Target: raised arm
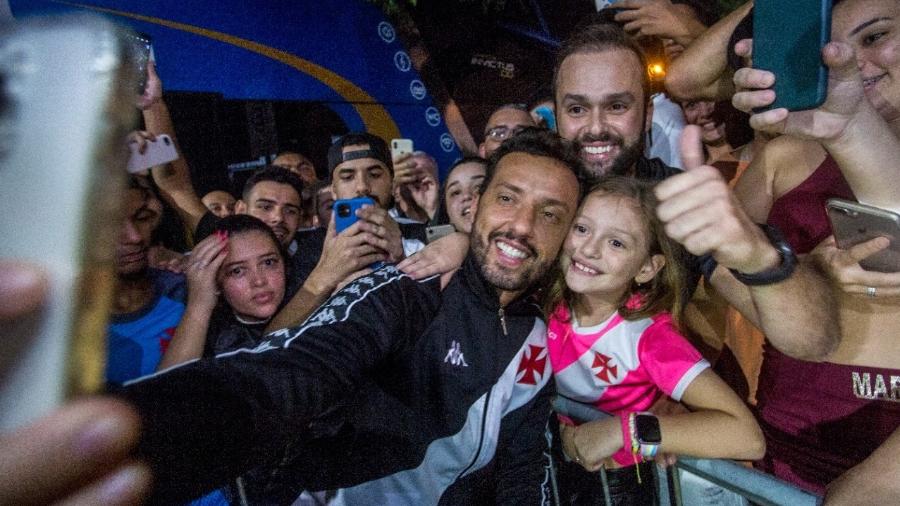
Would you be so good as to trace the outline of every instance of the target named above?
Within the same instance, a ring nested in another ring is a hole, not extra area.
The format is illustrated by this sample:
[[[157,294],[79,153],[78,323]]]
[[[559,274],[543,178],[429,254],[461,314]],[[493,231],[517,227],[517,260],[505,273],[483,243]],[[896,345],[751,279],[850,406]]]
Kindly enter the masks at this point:
[[[190,177],[189,167],[180,149],[179,158],[167,164],[153,168],[151,172],[154,180],[161,191],[163,198],[178,211],[179,215],[192,232],[196,229],[198,223],[207,210],[194,190]],[[146,129],[155,135],[168,134],[178,148],[178,144],[175,134],[175,130],[167,107],[162,97],[162,84],[155,70],[155,65],[154,61],[149,61],[147,66],[148,78],[146,91],[141,102]]]
[[[256,350],[243,350],[189,363],[127,385],[120,394],[139,411],[143,426],[138,456],[150,465],[155,475],[153,504],[174,504],[196,497],[263,462],[287,442],[303,436],[314,418],[332,408],[349,394],[355,392],[365,376],[387,356],[402,346],[417,313],[425,309],[405,306],[411,301],[402,296],[397,285],[403,281],[391,268],[374,273],[370,283],[355,284],[338,293],[356,301],[351,304],[336,297],[314,315],[309,325],[272,334]],[[365,296],[353,295],[368,290]]]
[[[197,245],[190,256],[185,270],[188,283],[188,301],[181,319],[157,370],[163,370],[178,364],[201,357],[207,340],[210,320],[218,300],[216,281],[217,272],[227,255],[227,237],[219,233],[206,238]]]
[[[667,92],[673,97],[679,100],[730,100],[734,92],[734,85],[732,81],[732,73],[728,67],[727,61],[728,43],[735,28],[750,11],[753,2],[747,2],[712,26],[692,42],[681,55],[669,64],[665,81]]]
[[[682,136],[682,153],[687,170],[660,183],[655,190],[660,200],[658,215],[665,224],[667,233],[695,255],[710,255],[718,263],[711,280],[716,290],[763,331],[773,345],[787,355],[808,360],[821,359],[835,348],[840,336],[834,297],[828,281],[818,270],[800,261],[789,277],[776,282],[755,286],[751,286],[738,281],[729,269],[751,276],[778,270],[788,258],[782,256],[759,226],[750,218],[715,168],[702,165],[703,153],[699,141],[700,130],[694,126],[688,126]]]

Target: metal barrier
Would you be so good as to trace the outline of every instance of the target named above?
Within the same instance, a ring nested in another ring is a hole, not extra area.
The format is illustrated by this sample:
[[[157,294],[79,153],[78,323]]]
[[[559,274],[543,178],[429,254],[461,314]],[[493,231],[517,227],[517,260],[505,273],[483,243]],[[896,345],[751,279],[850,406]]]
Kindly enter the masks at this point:
[[[698,501],[685,502],[682,497],[682,483],[685,472],[698,476],[730,492],[746,499],[755,504],[766,506],[816,506],[821,504],[823,499],[817,495],[804,491],[793,485],[768,474],[741,465],[733,461],[714,459],[698,459],[679,455],[674,471],[656,472],[658,478],[659,505],[692,506],[711,506],[717,504],[726,504],[722,501],[712,500],[702,504]],[[554,410],[582,422],[596,420],[612,416],[589,406],[556,395],[552,402]],[[608,491],[604,480],[604,493],[608,498]]]
[[[767,506],[816,506],[822,503],[822,498],[772,476],[754,469],[745,467],[732,461],[724,460],[701,459],[679,456],[671,483],[674,490],[665,490],[670,487],[660,487],[660,504],[695,506],[682,501],[680,488],[683,471],[687,471],[751,501],[755,504]],[[663,497],[664,489],[668,494],[668,498]]]

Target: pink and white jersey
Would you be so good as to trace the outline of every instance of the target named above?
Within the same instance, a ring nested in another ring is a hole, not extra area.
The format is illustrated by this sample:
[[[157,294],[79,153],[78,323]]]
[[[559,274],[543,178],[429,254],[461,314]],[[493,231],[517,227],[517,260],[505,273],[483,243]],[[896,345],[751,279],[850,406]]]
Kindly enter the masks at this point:
[[[687,387],[709,364],[700,354],[675,328],[668,312],[636,321],[624,320],[617,311],[606,322],[590,327],[580,327],[569,314],[564,304],[560,304],[551,317],[548,326],[548,352],[559,393],[573,400],[585,403],[612,414],[646,410],[656,401],[662,392],[679,401]]]

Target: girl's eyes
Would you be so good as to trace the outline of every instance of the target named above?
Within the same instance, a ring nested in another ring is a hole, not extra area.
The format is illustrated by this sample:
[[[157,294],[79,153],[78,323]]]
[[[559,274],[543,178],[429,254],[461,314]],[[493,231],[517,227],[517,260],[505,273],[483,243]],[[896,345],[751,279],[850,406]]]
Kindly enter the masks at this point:
[[[609,244],[615,248],[624,248],[626,245],[622,242],[616,239],[611,239]]]
[[[575,224],[574,226],[573,224],[573,229],[576,233],[580,234],[584,234],[588,232],[588,231],[587,227],[581,224]]]
[[[264,260],[264,262],[263,262],[265,266],[276,266],[280,263],[278,259],[276,258],[271,258]]]
[[[232,277],[236,277],[244,273],[244,268],[242,267],[237,267],[230,269],[227,273],[228,276]]]
[[[877,32],[872,34],[868,35],[863,38],[863,43],[866,47],[873,44],[885,36],[888,32]]]

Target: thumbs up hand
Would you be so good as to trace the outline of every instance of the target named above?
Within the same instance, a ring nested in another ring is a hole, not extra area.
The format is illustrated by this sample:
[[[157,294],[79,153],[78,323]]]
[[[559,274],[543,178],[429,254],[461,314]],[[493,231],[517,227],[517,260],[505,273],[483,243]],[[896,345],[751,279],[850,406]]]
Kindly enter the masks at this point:
[[[699,127],[691,125],[684,129],[681,139],[681,150],[684,172],[660,182],[655,189],[655,193],[660,202],[657,208],[657,215],[665,225],[666,233],[694,255],[711,254],[720,265],[748,274],[758,273],[776,267],[780,261],[780,256],[761,229],[749,218],[717,169],[704,163],[705,158],[701,142],[701,132]]]

